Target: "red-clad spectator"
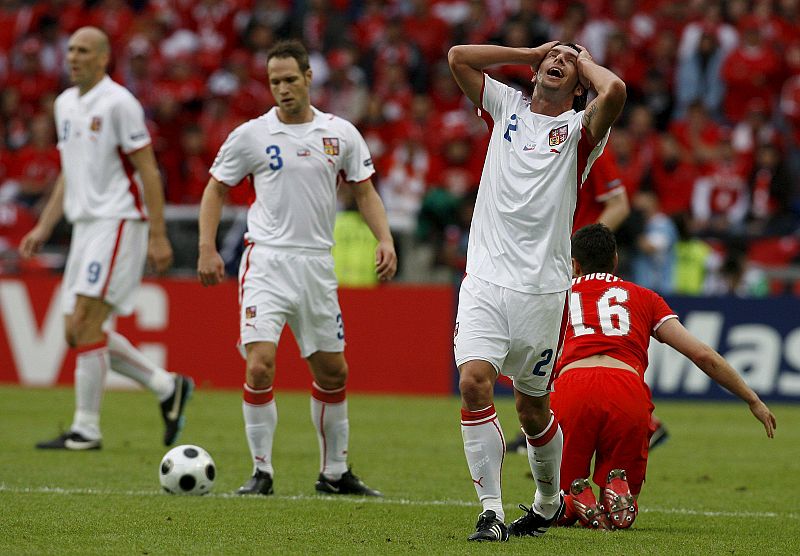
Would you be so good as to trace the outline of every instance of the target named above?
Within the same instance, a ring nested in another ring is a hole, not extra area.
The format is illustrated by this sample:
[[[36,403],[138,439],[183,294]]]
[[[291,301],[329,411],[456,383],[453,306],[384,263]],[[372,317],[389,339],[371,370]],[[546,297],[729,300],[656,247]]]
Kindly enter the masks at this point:
[[[207,147],[206,137],[201,127],[196,124],[190,124],[183,129],[181,136],[181,147],[182,155],[176,182],[166,184],[167,198],[170,202],[195,204],[199,203],[208,180],[208,169],[213,161],[213,156]]]
[[[156,101],[157,89],[154,85],[160,78],[164,64],[157,50],[153,48],[147,39],[140,35],[136,35],[129,41],[122,57],[115,66],[114,80],[123,85],[138,98],[146,110],[153,106]]]
[[[506,28],[510,25],[521,24],[529,38],[529,44],[532,46],[540,45],[550,40],[550,33],[552,22],[543,11],[541,6],[539,0],[522,0],[517,3],[516,11],[509,13],[502,26],[501,34],[506,35]],[[477,44],[484,41],[477,41],[473,43],[469,41],[463,41],[469,44]],[[477,25],[480,20],[476,20],[472,25]]]
[[[361,12],[353,26],[353,36],[357,45],[362,52],[369,51],[377,45],[385,31],[387,22],[387,13],[383,6],[383,0],[366,0],[363,5]]]
[[[46,13],[57,20],[61,31],[67,35],[71,34],[82,26],[86,25],[87,17],[87,12],[84,0],[48,0],[46,3]]]
[[[386,173],[386,160],[390,151],[393,137],[393,126],[385,117],[383,113],[383,103],[380,98],[375,95],[371,95],[368,100],[365,116],[359,129],[369,148],[378,179]]]
[[[724,112],[727,119],[734,123],[741,121],[745,115],[748,101],[756,98],[763,100],[769,113],[772,112],[774,88],[781,71],[780,58],[765,42],[761,34],[758,21],[748,17],[742,20],[742,44],[730,53],[723,64],[722,75],[727,88],[724,104]]]
[[[3,123],[6,147],[12,150],[18,149],[28,141],[28,131],[27,120],[32,116],[29,107],[21,106],[19,90],[12,86],[6,86],[0,92],[0,122]]]
[[[10,52],[16,43],[23,37],[27,35],[36,28],[39,18],[45,8],[44,3],[38,3],[24,2],[20,0],[6,0],[0,6],[0,41],[0,52]]]
[[[619,173],[612,149],[606,149],[593,165],[587,178],[579,192],[576,209],[573,220],[573,233],[586,225],[598,222],[604,224],[613,231],[617,230],[622,224],[630,212],[630,207],[628,193]]]
[[[716,151],[723,134],[722,128],[712,120],[701,100],[697,100],[690,104],[684,117],[673,121],[668,130],[678,141],[686,151],[692,155],[694,162],[702,167],[706,166],[715,156]]]
[[[668,215],[690,212],[694,183],[700,175],[695,165],[688,161],[680,145],[671,134],[662,134],[660,144],[660,148],[649,174],[650,185],[658,198],[661,211]]]
[[[695,227],[699,232],[728,234],[742,232],[745,219],[750,210],[750,199],[746,171],[737,159],[729,138],[726,134],[721,140],[716,158],[712,163],[709,171],[695,181],[692,194],[692,213],[695,223]]]
[[[641,94],[648,66],[648,61],[642,54],[642,50],[635,48],[629,41],[628,35],[618,29],[608,34],[606,42],[606,53],[605,66],[625,81],[629,95]]]
[[[624,127],[616,127],[610,137],[609,143],[609,147],[616,161],[617,173],[625,188],[629,199],[633,197],[635,193],[639,191],[646,176],[650,171],[652,163],[643,160],[636,156],[636,151],[629,130]]]
[[[342,45],[348,37],[350,28],[346,21],[343,13],[331,6],[331,0],[308,0],[302,18],[296,22],[297,28],[294,33],[301,35],[304,43],[310,52],[324,52]]]
[[[33,118],[30,124],[30,142],[15,153],[15,162],[11,169],[9,178],[17,182],[18,186],[17,200],[27,207],[39,209],[38,205],[48,196],[60,172],[60,158],[55,143],[55,133],[53,120],[43,114]]]
[[[796,148],[800,147],[800,72],[786,81],[781,91],[780,102],[779,106],[781,114],[788,125],[790,136]]]
[[[317,98],[313,100],[317,106],[324,111],[332,113],[349,121],[358,126],[364,116],[369,92],[363,71],[355,65],[355,52],[348,48],[342,48],[330,52],[328,56],[328,65],[330,72],[327,80],[322,87],[317,90]]]
[[[446,22],[432,12],[428,0],[411,0],[411,13],[404,18],[403,25],[405,36],[417,45],[428,64],[433,64],[446,57],[447,50],[450,44],[450,30]]]
[[[188,55],[182,55],[172,59],[165,60],[166,68],[166,73],[155,85],[157,97],[168,96],[185,105],[200,100],[204,94],[205,88],[204,82],[199,76],[193,63],[192,57]]]
[[[374,89],[375,94],[380,98],[384,104],[384,114],[387,119],[391,121],[397,121],[402,119],[408,114],[413,96],[413,92],[408,83],[408,79],[405,65],[398,63],[393,63],[389,62],[383,68],[381,81],[376,82]]]
[[[796,230],[796,225],[791,215],[794,188],[791,176],[779,150],[770,144],[763,144],[758,147],[755,153],[754,165],[749,184],[752,197],[751,212],[752,221],[749,228],[750,233],[763,234],[792,235]]]
[[[748,103],[746,117],[733,128],[731,138],[733,149],[749,175],[754,163],[755,153],[759,146],[768,144],[780,149],[782,145],[782,134],[769,119],[764,105],[761,99],[755,98]]]
[[[485,3],[483,0],[470,0],[467,4],[467,17],[462,21],[454,26],[453,31],[453,44],[478,44],[490,42],[490,39],[497,34],[499,26],[498,24],[499,20],[490,16]],[[530,2],[527,0],[521,4]]]
[[[370,62],[370,83],[373,91],[380,87],[385,78],[387,67],[399,65],[404,67],[409,79],[414,83],[419,83],[422,72],[422,57],[418,47],[405,37],[402,22],[397,17],[387,21],[385,33],[367,58]]]
[[[111,43],[112,52],[122,52],[129,37],[134,28],[135,14],[125,0],[102,0],[88,10],[87,19],[83,24],[93,26],[103,30],[108,36]]]
[[[480,181],[483,162],[480,156],[476,156],[467,126],[462,123],[454,123],[444,129],[442,136],[442,143],[439,150],[441,156],[433,157],[432,159],[428,176],[428,187],[438,187],[447,191],[455,197],[462,197],[469,192],[478,188]]]
[[[427,95],[431,100],[435,111],[439,113],[443,113],[455,110],[459,110],[464,105],[465,99],[452,76],[446,63],[438,63],[433,69],[431,79],[431,84]]]
[[[41,45],[40,39],[33,37],[29,37],[22,42],[19,47],[19,65],[13,68],[6,84],[19,92],[21,107],[29,113],[34,113],[38,110],[39,100],[45,93],[58,91],[59,85],[57,77],[47,75],[43,70],[39,56]]]
[[[648,167],[652,164],[660,148],[660,138],[654,126],[654,121],[652,113],[644,106],[637,105],[632,107],[628,116],[628,123],[627,127],[633,147],[633,155],[638,164]]]

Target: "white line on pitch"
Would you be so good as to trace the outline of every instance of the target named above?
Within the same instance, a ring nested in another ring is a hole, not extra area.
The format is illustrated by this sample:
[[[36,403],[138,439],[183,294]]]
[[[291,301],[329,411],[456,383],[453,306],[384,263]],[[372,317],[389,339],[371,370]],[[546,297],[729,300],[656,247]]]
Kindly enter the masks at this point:
[[[322,499],[338,502],[353,503],[366,503],[424,507],[433,506],[479,507],[479,503],[460,500],[418,500],[394,498],[346,497],[298,494],[290,496],[282,495],[272,495],[270,499],[289,501],[318,501]],[[73,495],[77,494],[92,495],[157,496],[167,496],[159,490],[133,491],[123,491],[104,489],[49,487],[14,487],[0,483],[0,493],[25,494],[50,494]],[[756,518],[777,518],[800,519],[800,514],[790,513],[764,512],[746,512],[710,511],[675,508],[663,508],[653,507],[639,509],[643,513],[693,515],[697,516],[716,517]],[[250,500],[263,501],[262,496],[240,496],[233,493],[211,493],[202,498],[234,498],[240,500]],[[515,508],[516,504],[503,504],[508,508]]]

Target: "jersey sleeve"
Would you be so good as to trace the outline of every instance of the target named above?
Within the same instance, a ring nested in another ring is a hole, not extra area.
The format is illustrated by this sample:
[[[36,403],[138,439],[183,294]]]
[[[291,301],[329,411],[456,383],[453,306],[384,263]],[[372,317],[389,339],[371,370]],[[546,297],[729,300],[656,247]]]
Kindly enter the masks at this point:
[[[677,314],[673,311],[661,296],[649,290],[643,290],[647,291],[650,296],[650,303],[652,308],[651,331],[651,335],[657,339],[656,332],[661,325],[668,320],[674,318],[678,318]]]
[[[118,143],[125,154],[129,154],[151,144],[151,139],[146,126],[143,108],[139,102],[131,95],[125,95],[121,101],[116,105],[113,112],[114,124],[114,129],[116,130]]]
[[[484,82],[481,94],[481,108],[487,111],[494,121],[499,121],[505,118],[503,111],[505,107],[509,104],[515,95],[521,95],[521,93],[510,87],[490,77],[484,73]]]
[[[367,144],[358,130],[350,123],[346,121],[347,145],[347,151],[344,158],[342,168],[346,180],[350,182],[360,182],[369,179],[374,173],[374,165]]]
[[[230,187],[237,185],[241,180],[252,172],[250,163],[248,159],[245,144],[246,139],[245,124],[231,132],[219,150],[209,172],[216,180]]]

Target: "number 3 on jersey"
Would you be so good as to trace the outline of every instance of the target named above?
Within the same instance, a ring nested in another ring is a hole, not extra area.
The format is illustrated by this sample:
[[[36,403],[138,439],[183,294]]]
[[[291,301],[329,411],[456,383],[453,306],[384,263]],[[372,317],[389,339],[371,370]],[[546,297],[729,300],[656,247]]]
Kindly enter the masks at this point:
[[[280,155],[281,153],[280,147],[276,145],[271,145],[265,148],[266,154],[270,156],[269,168],[274,171],[281,169],[283,165],[283,161]]]
[[[603,336],[626,336],[630,330],[630,312],[624,304],[630,298],[627,289],[616,287],[610,287],[597,301],[596,310]],[[594,328],[585,324],[584,315],[584,308],[582,304],[581,294],[573,291],[570,298],[570,320],[575,337],[597,333]]]

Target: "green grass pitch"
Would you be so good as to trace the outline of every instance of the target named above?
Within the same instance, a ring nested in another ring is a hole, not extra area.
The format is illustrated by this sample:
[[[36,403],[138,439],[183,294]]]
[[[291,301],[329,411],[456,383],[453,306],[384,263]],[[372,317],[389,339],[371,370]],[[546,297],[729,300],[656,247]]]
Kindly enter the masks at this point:
[[[213,494],[203,497],[172,496],[159,492],[158,463],[167,449],[160,445],[162,430],[155,400],[144,392],[107,392],[103,410],[104,447],[102,451],[82,453],[34,451],[33,442],[53,436],[70,421],[74,399],[71,389],[42,390],[0,386],[0,554],[380,554],[387,553],[460,554],[792,554],[800,551],[800,405],[774,405],[778,426],[775,440],[768,440],[743,403],[657,403],[657,413],[669,427],[671,439],[651,454],[647,481],[640,498],[641,512],[632,530],[610,533],[578,529],[553,529],[541,538],[512,539],[503,545],[476,545],[465,542],[480,510],[465,464],[459,430],[459,401],[455,398],[350,396],[351,461],[357,474],[386,495],[381,500],[319,497],[313,493],[319,458],[306,394],[277,392],[279,419],[274,454],[276,496],[240,498],[231,494],[251,473],[243,430],[239,392],[197,391],[188,408],[188,424],[179,442],[203,445],[216,460],[218,475]],[[525,457],[511,454],[505,459],[503,487],[508,520],[521,514],[515,505],[532,501],[533,487]],[[500,399],[497,406],[508,439],[517,432],[511,399]]]

